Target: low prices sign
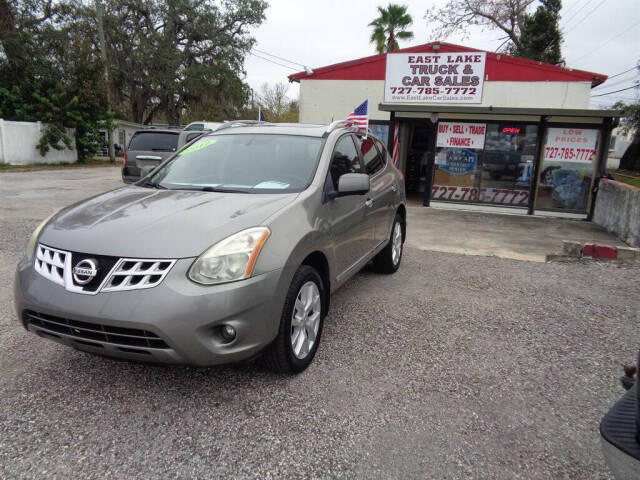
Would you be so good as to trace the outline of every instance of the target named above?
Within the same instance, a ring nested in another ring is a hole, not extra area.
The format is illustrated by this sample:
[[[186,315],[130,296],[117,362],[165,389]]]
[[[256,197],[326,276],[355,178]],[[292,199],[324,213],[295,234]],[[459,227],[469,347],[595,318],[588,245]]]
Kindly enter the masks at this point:
[[[463,52],[459,53],[408,53],[386,54],[386,68],[384,101],[391,103],[413,103],[417,102],[432,103],[482,103],[482,96],[484,75],[486,59],[486,52]]]
[[[469,201],[473,202],[492,203],[517,206],[527,206],[529,198],[529,191],[525,190],[500,189],[496,188],[480,188],[474,187],[434,185],[432,188],[432,194],[431,198],[434,200]]]
[[[551,161],[583,163],[592,163],[595,156],[599,130],[594,129],[566,128],[547,128],[547,138],[544,150],[544,161]]]
[[[436,146],[445,148],[458,147],[473,149],[483,149],[485,140],[486,128],[486,124],[478,123],[450,122],[439,122],[438,126]]]

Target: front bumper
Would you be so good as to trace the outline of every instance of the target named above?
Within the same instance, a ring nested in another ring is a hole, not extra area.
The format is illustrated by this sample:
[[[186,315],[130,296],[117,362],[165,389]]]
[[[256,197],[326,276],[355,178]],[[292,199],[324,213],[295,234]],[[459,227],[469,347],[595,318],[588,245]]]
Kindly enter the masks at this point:
[[[202,286],[189,281],[186,274],[194,259],[179,259],[162,283],[153,288],[88,295],[70,292],[35,272],[32,263],[23,258],[17,268],[14,286],[15,303],[18,316],[25,328],[41,336],[83,351],[122,358],[169,363],[184,363],[198,365],[212,365],[239,361],[255,356],[276,337],[283,304],[290,280],[286,269],[272,271],[241,281],[212,286]],[[120,328],[146,331],[164,341],[169,348],[153,348],[158,342],[146,342],[152,347],[124,345],[112,342],[117,336],[91,334],[95,338],[79,338],[74,332],[116,331]],[[238,333],[233,341],[225,343],[219,333],[220,325],[232,325]],[[58,322],[47,324],[59,327],[54,330],[48,328],[46,322],[32,322],[26,315],[27,311]],[[61,327],[60,320],[71,325],[91,324],[87,331]]]
[[[611,408],[604,417],[600,425],[601,443],[603,454],[608,465],[612,471],[616,480],[637,480],[640,476],[640,444],[637,437],[636,414],[636,384]]]

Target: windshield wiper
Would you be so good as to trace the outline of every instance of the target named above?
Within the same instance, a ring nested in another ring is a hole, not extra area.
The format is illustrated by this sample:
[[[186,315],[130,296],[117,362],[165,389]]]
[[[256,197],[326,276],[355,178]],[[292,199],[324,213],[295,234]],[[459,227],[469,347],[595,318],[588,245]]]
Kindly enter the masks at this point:
[[[243,189],[239,189],[220,187],[214,187],[206,186],[201,188],[202,191],[211,192],[233,193],[250,193],[249,190]]]
[[[149,180],[145,182],[140,186],[147,187],[158,189],[167,190],[168,188],[164,186],[159,183],[156,183],[150,180]]]

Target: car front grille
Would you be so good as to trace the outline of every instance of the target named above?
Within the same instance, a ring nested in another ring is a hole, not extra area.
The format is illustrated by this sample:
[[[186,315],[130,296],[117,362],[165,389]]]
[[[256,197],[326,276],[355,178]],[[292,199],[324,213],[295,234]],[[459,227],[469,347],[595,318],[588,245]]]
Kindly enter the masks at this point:
[[[128,347],[138,347],[158,349],[169,349],[168,344],[155,333],[141,329],[119,327],[102,324],[84,322],[27,310],[24,313],[25,322],[46,331],[49,335],[62,334],[72,338],[79,343],[87,345],[101,347],[100,343],[91,345],[95,342],[103,342]]]
[[[154,287],[160,283],[173,265],[174,261],[155,261],[128,259],[123,259],[117,264],[115,270],[111,273],[101,290],[106,292],[110,291],[128,290]]]
[[[67,264],[67,259],[71,257],[70,253],[48,247],[42,245],[38,245],[34,265],[35,270],[41,275],[57,284],[64,286],[65,284],[65,268]]]
[[[177,261],[169,259],[124,258],[65,251],[43,245],[38,243],[34,263],[34,268],[37,273],[72,292],[87,294],[96,294],[102,291],[107,292],[112,292],[151,288],[159,285]],[[84,261],[90,261],[97,267],[93,277],[81,283],[74,274],[74,266],[80,265]]]

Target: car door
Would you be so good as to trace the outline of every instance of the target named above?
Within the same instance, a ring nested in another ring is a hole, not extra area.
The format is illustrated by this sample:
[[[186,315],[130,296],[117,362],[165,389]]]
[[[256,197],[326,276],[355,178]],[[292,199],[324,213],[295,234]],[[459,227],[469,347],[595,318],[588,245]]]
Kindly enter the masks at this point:
[[[388,239],[393,218],[393,207],[395,194],[397,188],[394,175],[386,169],[387,163],[386,152],[378,140],[370,136],[365,137],[361,136],[358,140],[365,172],[369,175],[371,188],[368,197],[366,216],[366,222],[370,224],[370,228],[374,231],[372,249],[378,246]]]
[[[365,222],[365,203],[367,199],[367,195],[349,195],[328,200],[325,205],[328,212],[327,216],[332,239],[338,280],[340,281],[349,274],[360,261],[365,258],[372,244],[374,231],[369,223]],[[338,182],[341,175],[348,173],[364,173],[352,134],[346,134],[337,141],[334,149],[325,184],[325,192],[338,191]]]

